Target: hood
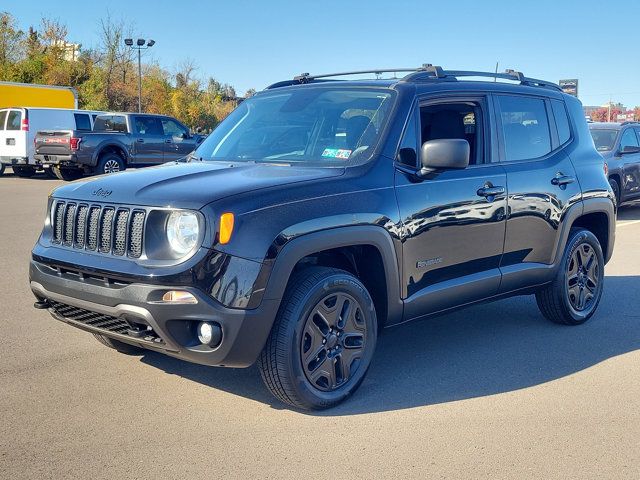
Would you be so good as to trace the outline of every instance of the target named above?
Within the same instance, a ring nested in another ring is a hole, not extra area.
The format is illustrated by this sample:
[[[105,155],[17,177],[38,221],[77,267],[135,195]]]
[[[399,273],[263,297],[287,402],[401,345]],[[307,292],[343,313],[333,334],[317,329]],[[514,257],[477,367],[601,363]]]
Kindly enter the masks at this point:
[[[53,197],[88,202],[106,202],[120,204],[198,209],[213,201],[237,194],[252,191],[294,183],[341,176],[344,172],[344,168],[319,168],[247,163],[231,167],[229,163],[217,162],[166,163],[156,167],[129,170],[114,174],[100,176],[67,184],[55,189]]]

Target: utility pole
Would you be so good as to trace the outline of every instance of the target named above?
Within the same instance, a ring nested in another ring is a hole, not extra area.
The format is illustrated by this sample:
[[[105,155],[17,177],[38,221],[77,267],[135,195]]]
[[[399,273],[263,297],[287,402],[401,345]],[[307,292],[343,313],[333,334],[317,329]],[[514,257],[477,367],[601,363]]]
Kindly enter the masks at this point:
[[[134,46],[132,38],[125,39],[125,44],[132,49],[136,49],[138,52],[138,112],[142,114],[142,92],[141,59],[141,51],[152,47],[155,43],[155,41],[151,39],[147,41],[144,39],[138,38]]]

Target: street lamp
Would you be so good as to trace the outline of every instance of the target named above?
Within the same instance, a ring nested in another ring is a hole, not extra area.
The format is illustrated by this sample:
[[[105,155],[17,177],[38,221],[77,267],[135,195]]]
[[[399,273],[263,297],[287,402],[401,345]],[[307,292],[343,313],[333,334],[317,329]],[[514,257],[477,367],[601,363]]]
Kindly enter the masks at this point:
[[[129,47],[138,51],[138,97],[139,95],[138,104],[138,112],[141,113],[142,112],[141,103],[142,95],[141,72],[141,50],[145,50],[151,47],[155,44],[155,41],[151,39],[147,41],[147,40],[139,38],[136,42],[135,46],[132,38],[126,38],[124,41],[125,45]]]

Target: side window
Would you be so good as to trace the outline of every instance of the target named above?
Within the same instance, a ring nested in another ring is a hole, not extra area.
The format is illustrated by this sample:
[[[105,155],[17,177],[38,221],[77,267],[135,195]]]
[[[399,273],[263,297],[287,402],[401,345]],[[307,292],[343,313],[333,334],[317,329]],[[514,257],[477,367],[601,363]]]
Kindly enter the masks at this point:
[[[112,119],[112,130],[117,131],[115,132],[127,133],[127,127],[126,120],[124,116],[113,116]]]
[[[141,135],[163,135],[161,125],[157,118],[153,117],[141,116],[137,116],[133,118],[136,132]]]
[[[90,119],[88,114],[81,114],[75,113],[74,116],[75,118],[76,130],[83,131],[91,131],[91,124]]]
[[[164,134],[168,136],[179,137],[183,135],[184,133],[188,133],[185,128],[184,128],[176,122],[170,119],[162,119],[161,121]]]
[[[544,100],[536,98],[500,95],[498,99],[500,108],[501,122],[505,148],[506,161],[518,161],[539,158],[551,152],[551,139],[547,113]]]
[[[0,130],[5,130],[5,125],[7,114],[7,110],[1,110],[0,113]]]
[[[559,141],[560,145],[564,145],[571,137],[569,122],[566,110],[563,102],[558,100],[552,100],[551,103],[555,121],[558,133]]]
[[[397,158],[398,163],[411,167],[418,167],[418,153],[415,149],[419,148],[417,132],[418,130],[418,124],[415,110],[412,110],[411,115],[409,119],[404,133],[400,145]]]
[[[623,151],[625,147],[629,146],[632,147],[639,147],[638,141],[633,128],[626,128],[622,134],[620,142],[620,150]]]
[[[482,113],[480,105],[474,102],[466,102],[462,103],[439,104],[420,107],[420,145],[430,140],[443,139],[462,139],[468,141],[470,148],[469,165],[478,165],[484,163]]]
[[[17,110],[10,110],[7,117],[6,130],[20,130],[21,126],[21,122],[22,112]]]

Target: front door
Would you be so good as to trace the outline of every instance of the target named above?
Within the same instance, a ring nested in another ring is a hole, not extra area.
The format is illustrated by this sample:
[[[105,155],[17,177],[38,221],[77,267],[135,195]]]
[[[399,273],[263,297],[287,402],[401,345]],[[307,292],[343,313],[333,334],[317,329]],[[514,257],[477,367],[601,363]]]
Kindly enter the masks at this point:
[[[140,115],[134,117],[133,122],[135,145],[135,162],[141,164],[155,164],[162,163],[164,159],[164,135],[162,129],[162,125],[158,117]]]
[[[196,146],[196,141],[194,137],[190,135],[188,129],[172,119],[166,118],[161,119],[165,141],[164,148],[164,157],[165,161],[174,161],[186,156],[194,150]]]
[[[490,103],[482,96],[477,98],[441,99],[428,101],[417,106],[404,134],[398,162],[402,163],[396,171],[396,191],[403,227],[403,265],[405,308],[405,320],[490,297],[498,292],[501,276],[499,268],[505,232],[506,190],[506,175],[502,165],[492,162],[490,115]],[[411,172],[413,165],[406,165],[414,161],[419,164],[418,146],[429,140],[463,138],[470,143],[470,164],[466,169],[437,171],[422,179],[417,179]]]
[[[640,153],[635,152],[629,153],[625,153],[625,147],[631,147],[637,149],[640,144],[637,137],[638,129],[629,127],[623,131],[621,138],[619,150],[623,167],[623,176],[621,188],[622,189],[621,198],[628,200],[637,197],[640,193]]]

